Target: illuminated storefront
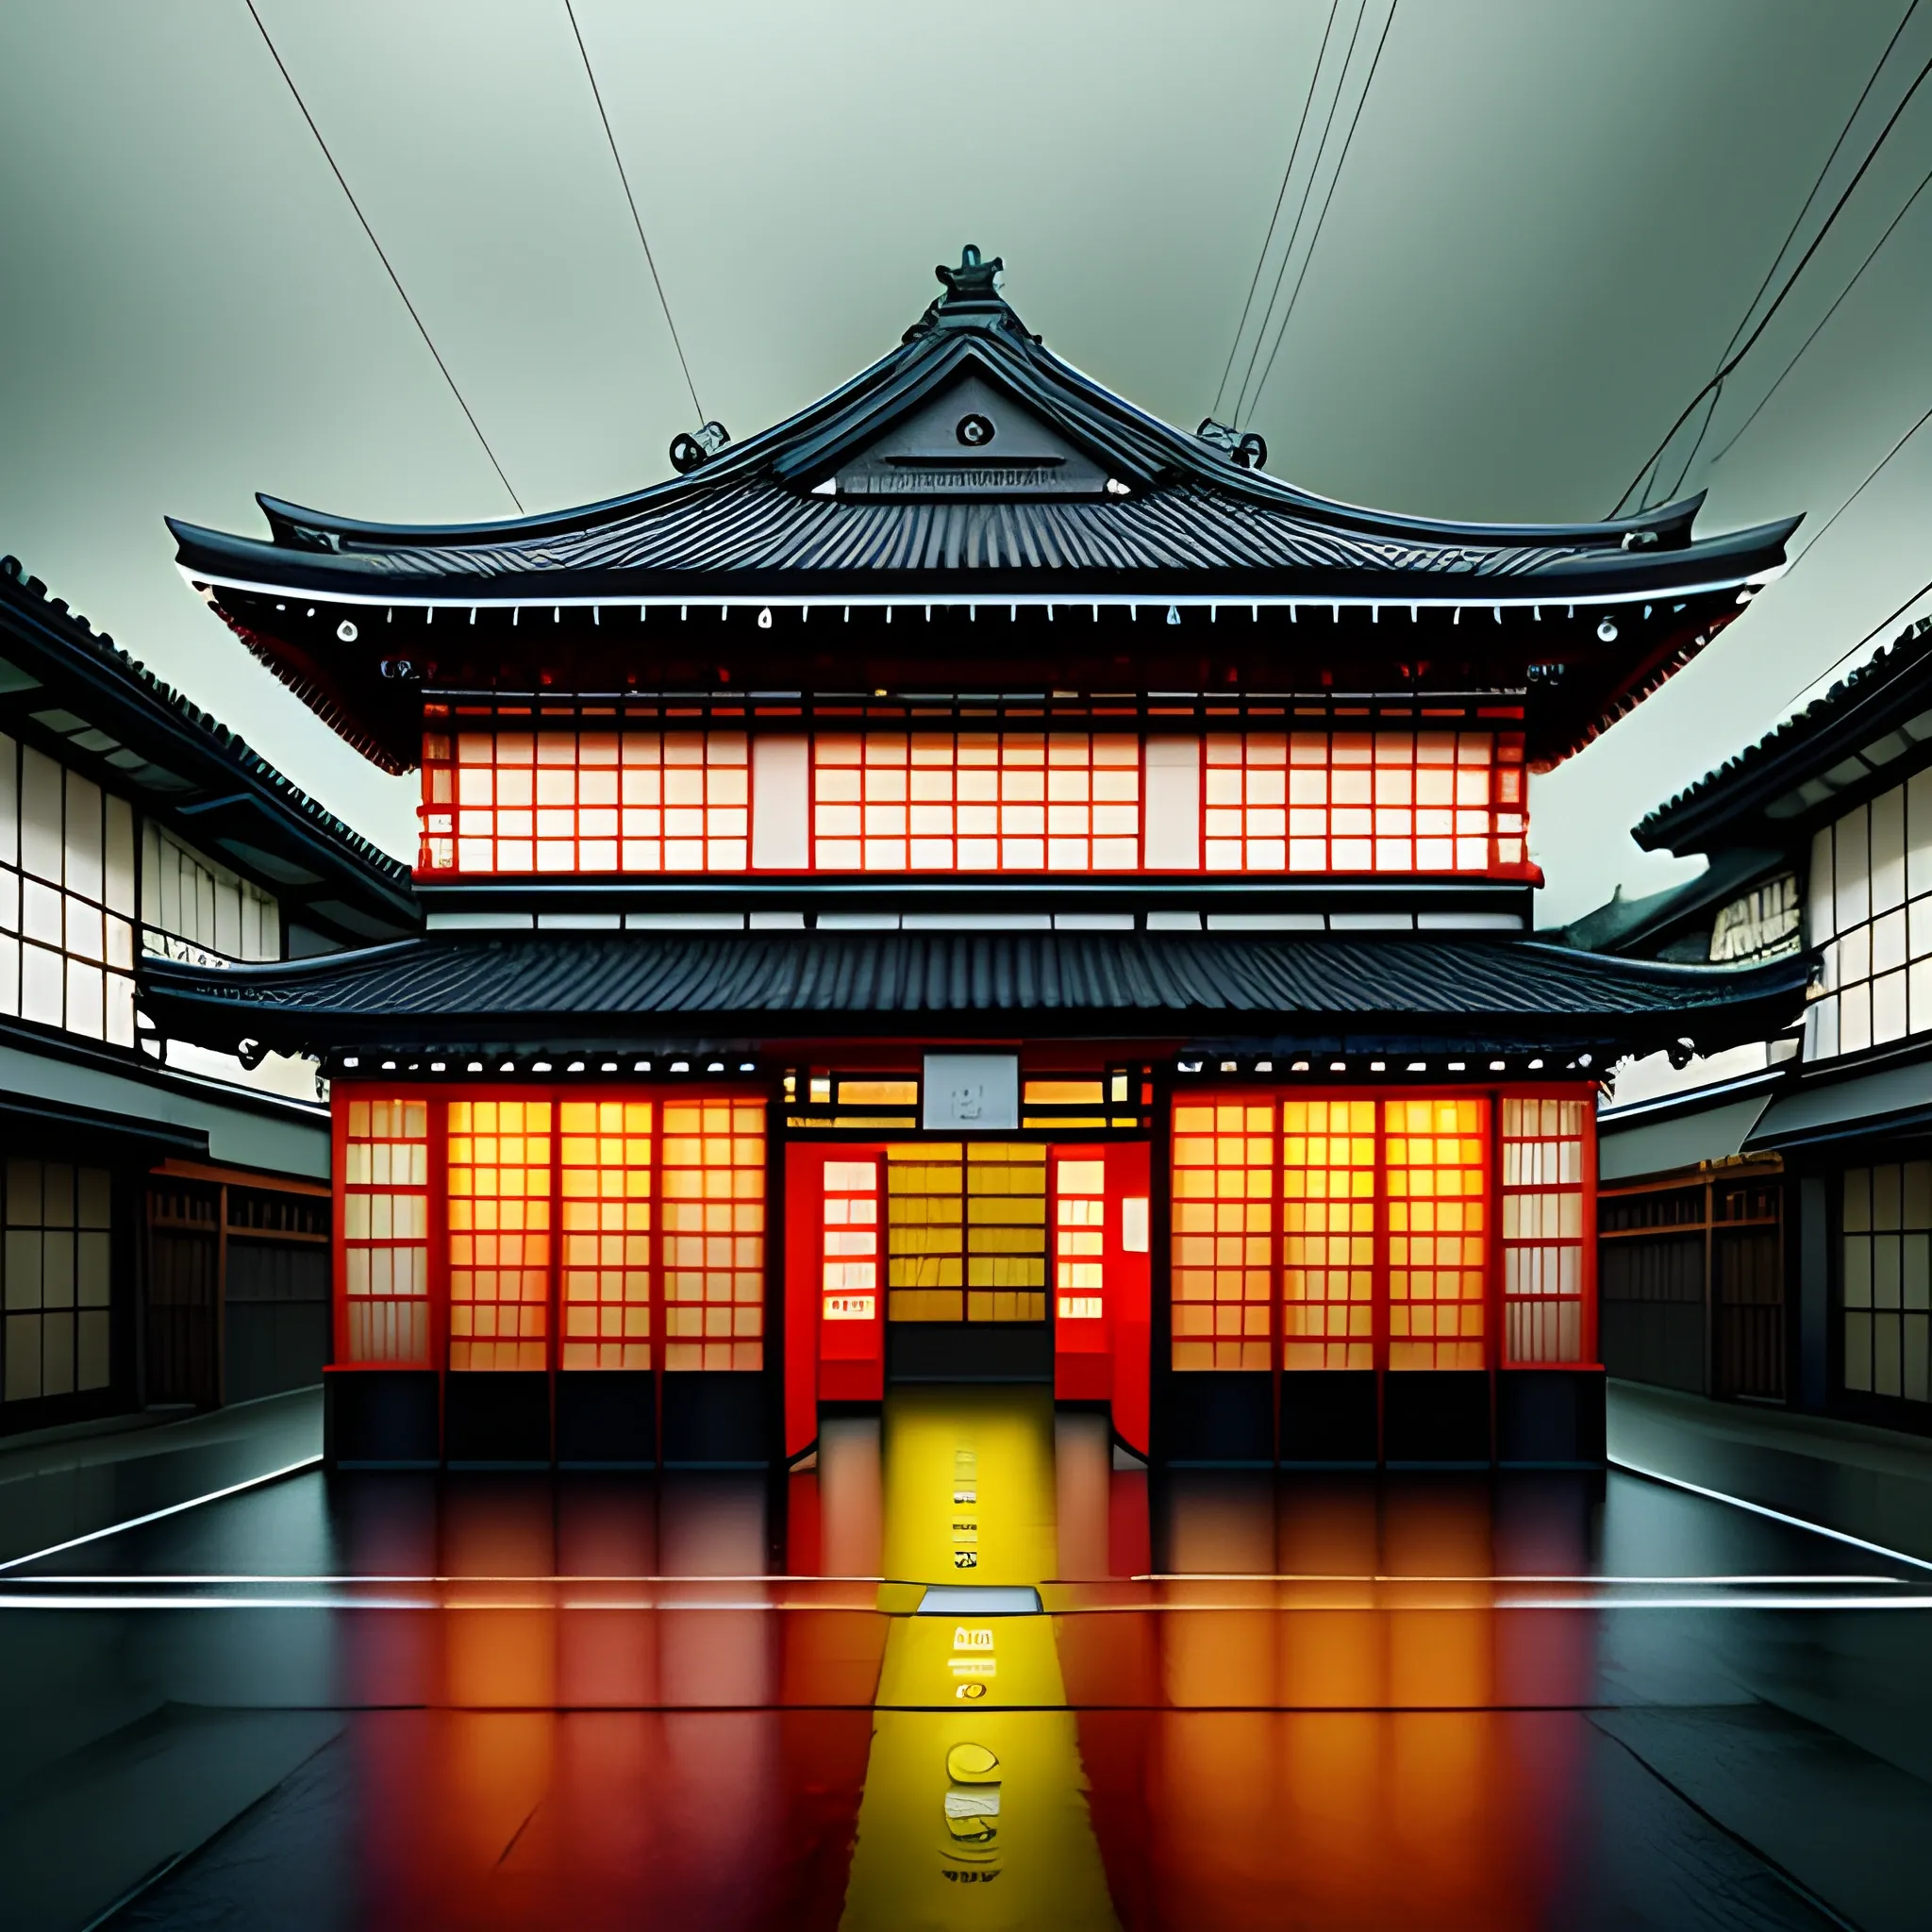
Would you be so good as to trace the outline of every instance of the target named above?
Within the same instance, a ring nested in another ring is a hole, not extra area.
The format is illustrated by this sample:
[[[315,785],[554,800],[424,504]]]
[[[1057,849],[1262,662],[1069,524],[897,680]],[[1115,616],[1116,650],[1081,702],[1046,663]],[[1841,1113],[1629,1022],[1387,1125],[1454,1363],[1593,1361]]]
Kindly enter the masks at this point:
[[[401,531],[266,503],[269,542],[177,526],[183,571],[267,664],[382,769],[421,772],[420,941],[264,970],[155,966],[144,995],[185,1038],[318,1055],[336,1094],[339,1256],[330,1452],[343,1461],[764,1462],[808,1455],[827,1414],[918,1381],[1003,1382],[1104,1409],[1122,1447],[1167,1462],[1588,1461],[1601,1454],[1591,1199],[1596,1083],[1625,1052],[1718,1048],[1783,1022],[1803,990],[1790,963],[1727,974],[1604,959],[1533,941],[1527,780],[1591,738],[1711,639],[1783,554],[1786,525],[1693,541],[1690,503],[1614,525],[1500,529],[1384,516],[1314,499],[1103,391],[1039,346],[971,250],[902,346],[843,389],[750,441],[680,438],[679,478],[608,505],[489,528]]]

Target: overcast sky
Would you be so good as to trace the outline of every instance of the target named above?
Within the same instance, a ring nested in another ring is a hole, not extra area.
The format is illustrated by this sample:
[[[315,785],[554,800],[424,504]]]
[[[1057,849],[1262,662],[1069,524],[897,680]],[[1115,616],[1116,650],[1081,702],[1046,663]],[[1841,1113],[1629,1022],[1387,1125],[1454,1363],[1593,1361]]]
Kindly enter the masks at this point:
[[[1270,294],[1351,35],[1357,45],[1260,359],[1301,281],[1270,377],[1241,419],[1267,436],[1272,473],[1321,492],[1395,510],[1478,520],[1602,517],[1721,359],[1907,8],[1907,0],[1401,0],[1305,276],[1307,248],[1390,5],[1339,0],[1313,112],[1255,306]],[[1006,258],[1008,297],[1054,350],[1142,406],[1188,428],[1213,406],[1331,11],[1327,0],[980,0],[971,8],[915,0],[576,0],[576,9],[704,409],[741,437],[808,402],[891,345],[934,292],[930,268],[970,240]],[[413,785],[375,774],[253,662],[179,581],[162,513],[258,534],[256,489],[347,514],[435,523],[502,515],[510,505],[239,0],[5,0],[0,57],[0,545],[353,823],[401,854],[413,851]],[[694,417],[560,0],[258,0],[264,22],[518,495],[532,511],[589,502],[660,478],[668,440]],[[1932,166],[1932,82],[1926,82],[1726,392],[1687,486],[1710,489],[1700,534],[1805,511],[1804,547],[1932,401],[1932,189],[1919,197],[1847,296],[1846,284]],[[1926,427],[1703,659],[1532,794],[1546,921],[1696,870],[1638,854],[1625,829],[1645,810],[1774,724],[1813,678],[1932,575],[1932,426]],[[1796,259],[1932,51],[1932,6],[1910,19],[1786,259]],[[1839,308],[1735,445],[1712,462],[1840,294]]]

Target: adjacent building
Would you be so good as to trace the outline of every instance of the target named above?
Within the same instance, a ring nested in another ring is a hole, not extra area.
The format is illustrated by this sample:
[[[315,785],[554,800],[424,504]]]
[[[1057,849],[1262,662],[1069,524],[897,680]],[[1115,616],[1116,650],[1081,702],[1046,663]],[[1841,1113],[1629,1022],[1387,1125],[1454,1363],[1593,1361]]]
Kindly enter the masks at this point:
[[[1922,623],[1758,743],[1649,815],[1634,831],[1643,847],[1707,858],[1707,871],[1686,887],[1637,902],[1616,901],[1569,930],[1572,941],[1624,957],[1701,961],[1750,974],[1769,961],[1807,962],[1811,979],[1802,1019],[1723,1054],[1652,1058],[1619,1074],[1614,1104],[1601,1115],[1600,1264],[1603,1354],[1611,1373],[1720,1396],[1777,1403],[1922,1432],[1932,1427],[1932,625]]]
[[[827,1408],[875,1403],[895,1378],[1027,1382],[1106,1410],[1120,1446],[1167,1462],[1591,1461],[1603,1445],[1593,1227],[1597,1086],[1617,1059],[1685,1043],[1708,1056],[1774,1034],[1798,1010],[1807,968],[1789,957],[1740,971],[1597,956],[1532,940],[1527,783],[1606,727],[1713,638],[1782,559],[1790,523],[1699,540],[1693,500],[1607,525],[1506,527],[1439,523],[1329,503],[1267,476],[1258,437],[1160,424],[1048,353],[970,248],[898,347],[836,391],[741,444],[712,423],[673,444],[674,479],[609,503],[497,525],[396,528],[264,500],[266,541],[175,525],[183,575],[266,665],[383,771],[421,774],[420,936],[280,962],[148,958],[141,985],[158,1026],[212,1051],[314,1055],[331,1086],[336,1178],[330,1454],[348,1462],[769,1462],[808,1454]]]
[[[210,965],[282,961],[411,933],[419,926],[407,871],[333,819],[222,726],[125,655],[8,557],[0,561],[0,1432],[38,1427],[155,1405],[216,1405],[316,1381],[327,1352],[329,1149],[327,1107],[314,1063],[243,1047],[239,1058],[165,1037],[140,1007],[136,974],[143,957]]]

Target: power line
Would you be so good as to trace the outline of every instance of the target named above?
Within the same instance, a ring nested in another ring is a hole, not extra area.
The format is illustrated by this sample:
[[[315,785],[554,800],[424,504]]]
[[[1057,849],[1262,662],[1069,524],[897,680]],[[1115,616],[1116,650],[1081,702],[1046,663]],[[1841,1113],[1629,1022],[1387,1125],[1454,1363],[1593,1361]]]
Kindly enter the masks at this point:
[[[1928,60],[1913,80],[1813,239],[1771,304],[1746,338],[1678,415],[1651,456],[1647,457],[1618,501],[1617,513],[1659,462],[1674,439],[1702,402],[1739,366],[1761,336],[1808,265],[1904,112],[1932,70],[1932,60]]]
[[[1328,103],[1322,131],[1307,175],[1305,180],[1294,221],[1244,369],[1243,378],[1235,401],[1233,419],[1238,425],[1243,418],[1249,383],[1253,378],[1266,335],[1268,322],[1278,301],[1288,267],[1294,258],[1295,246],[1327,144],[1366,12],[1368,0],[1360,1],[1334,92]]]
[[[1394,19],[1400,0],[1392,0],[1363,88],[1357,101],[1335,170],[1330,177],[1324,199],[1298,278],[1278,329],[1274,344],[1254,391],[1257,408],[1286,334],[1296,301],[1310,265],[1357,125]]]
[[[1329,14],[1287,164],[1238,325],[1231,342],[1227,362],[1214,399],[1213,413],[1218,417],[1224,391],[1250,312],[1254,297],[1295,165],[1340,1],[1331,0]]]
[[[1921,1],[1911,0],[1871,74],[1791,225],[1719,359],[1720,367],[1734,348],[1796,237],[1897,43]],[[1714,395],[1669,495],[1680,491],[1713,421],[1721,399],[1721,392]]]
[[[436,345],[344,176],[257,9],[255,0],[243,0],[259,33],[317,143],[423,340],[519,514],[525,509],[495,454]]]
[[[1932,406],[1928,408],[1900,437],[1812,537],[1785,573],[1787,578],[1805,561],[1835,524],[1925,424],[1932,419]]]
[[[1768,404],[1802,357],[1831,319],[1928,185],[1932,185],[1932,171],[1928,171],[1875,243],[1843,289],[1745,419],[1711,458],[1712,466],[1723,460]]]
[[[1780,708],[1783,714],[1789,715],[1805,694],[1823,683],[1893,624],[1907,610],[1932,591],[1932,579],[1920,587],[1821,673],[1811,678],[1789,698]]]
[[[564,0],[566,10],[626,200],[641,248],[693,406],[702,423],[704,414],[666,295],[641,221],[581,31],[575,13],[573,0]]]

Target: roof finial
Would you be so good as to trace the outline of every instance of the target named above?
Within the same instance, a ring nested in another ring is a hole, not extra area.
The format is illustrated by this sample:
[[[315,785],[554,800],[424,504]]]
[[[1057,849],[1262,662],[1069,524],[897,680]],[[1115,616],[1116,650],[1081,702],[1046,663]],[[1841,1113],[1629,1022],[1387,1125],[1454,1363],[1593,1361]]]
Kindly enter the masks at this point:
[[[949,292],[941,301],[990,301],[997,299],[997,278],[1003,270],[1003,259],[997,257],[986,263],[977,245],[968,243],[963,246],[958,268],[937,265],[934,273]]]

